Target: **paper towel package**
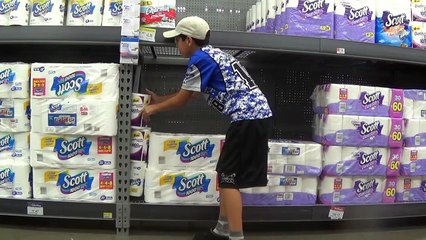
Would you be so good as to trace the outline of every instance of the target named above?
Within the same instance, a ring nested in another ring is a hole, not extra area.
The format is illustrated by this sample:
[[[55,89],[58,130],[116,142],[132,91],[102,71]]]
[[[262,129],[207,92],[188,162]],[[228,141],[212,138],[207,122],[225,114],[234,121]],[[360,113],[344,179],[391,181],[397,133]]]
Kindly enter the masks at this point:
[[[34,199],[62,200],[88,202],[114,203],[116,200],[116,174],[115,170],[96,170],[74,169],[43,169],[33,168],[33,187]]]
[[[121,22],[123,10],[122,6],[123,2],[122,0],[105,0],[104,3],[102,26],[121,26]]]
[[[137,197],[141,197],[143,193],[143,189],[145,180],[145,175],[146,169],[147,167],[145,162],[131,162],[131,169],[130,186],[129,190],[130,194],[130,196]]]
[[[281,35],[285,35],[286,31],[286,25],[287,21],[286,16],[286,6],[288,1],[286,0],[276,0],[277,5],[275,18],[274,25],[274,30],[275,34]]]
[[[404,118],[409,119],[426,119],[426,90],[414,89],[410,89],[408,90],[404,90]]]
[[[144,111],[145,106],[149,105],[151,100],[151,95],[145,94],[132,93],[132,98],[131,119],[131,125],[137,127],[141,127],[145,126],[147,122],[143,120],[142,113],[143,109]]]
[[[357,177],[325,177],[320,180],[319,187],[319,201],[324,204],[355,204],[378,203],[382,203],[383,201],[384,190],[386,185],[386,179],[383,177],[361,177],[355,176]]]
[[[392,89],[381,87],[373,87],[354,85],[332,84],[327,84],[323,85],[318,85],[315,89],[312,95],[313,105],[315,113],[335,114],[349,115],[370,116],[402,118],[404,106],[404,91],[400,89]]]
[[[314,116],[314,134],[319,134],[319,136],[314,136],[314,140],[325,145],[334,146],[377,147],[393,147],[395,148],[402,147],[403,131],[403,119],[380,117],[354,116],[349,115],[323,115],[319,116]]]
[[[412,27],[413,31],[412,36],[413,44],[413,48],[426,49],[426,22],[413,22]]]
[[[67,14],[66,25],[71,26],[101,26],[103,5],[103,0],[68,0]]]
[[[412,37],[411,14],[411,4],[410,0],[376,0],[376,43],[390,45],[395,46],[408,47],[412,47]]]
[[[141,1],[141,11],[140,16],[141,22],[141,26],[146,27],[172,28],[175,28],[176,20],[176,0],[151,0],[149,1]]]
[[[399,177],[397,183],[396,192],[395,197],[396,195],[396,202],[413,202],[426,201],[426,177],[418,176],[411,177],[405,176],[407,177]]]
[[[375,11],[376,5],[375,0],[336,0],[335,5],[336,5],[335,16],[335,39],[340,39],[345,40],[374,43],[375,39]]]
[[[404,147],[403,150],[401,162],[401,175],[406,176],[426,176],[426,147]]]
[[[322,175],[327,176],[399,176],[399,165],[401,162],[401,148],[384,148],[362,147],[353,147],[331,146],[324,146],[323,155],[324,163]]]
[[[16,98],[25,99],[29,98],[29,77],[30,65],[23,63],[0,63],[0,98]]]
[[[27,199],[31,198],[32,194],[30,179],[31,168],[28,163],[20,162],[15,163],[13,160],[2,160],[0,163],[0,198],[10,198]]]
[[[64,20],[65,0],[31,0],[31,4],[30,25],[39,26],[63,26]]]
[[[86,64],[33,63],[31,66],[31,98],[82,98],[99,99],[99,98],[111,100],[118,99],[119,89],[119,64],[106,64],[102,63]]]
[[[161,170],[183,170],[187,169],[208,170],[215,170],[225,138],[225,135],[210,135],[188,134],[178,134],[166,133],[152,132],[150,136],[148,160],[149,168],[153,168]]]
[[[29,0],[1,0],[0,3],[0,26],[4,26],[15,25],[25,26],[28,25],[29,11]]]
[[[267,0],[267,6],[266,4],[267,10],[266,16],[265,31],[267,33],[274,33],[275,27],[274,29],[275,17],[276,17],[277,1],[275,0]]]
[[[114,169],[116,166],[116,141],[115,137],[99,136],[87,136],[55,135],[31,133],[31,166],[39,168],[74,168],[97,169]]]
[[[117,133],[117,100],[103,100],[81,99],[32,99],[32,111],[31,120],[32,132],[41,133],[62,134],[106,136],[115,136]]]
[[[183,203],[206,204],[218,203],[218,198],[217,175],[215,171],[160,171],[148,167],[145,175],[144,198],[147,203]]]
[[[424,22],[426,22],[426,1],[424,0],[412,0],[411,11],[412,9],[412,17],[413,21]]]
[[[131,147],[130,160],[138,162],[143,161],[147,162],[148,160],[148,150],[149,140],[151,132],[151,128],[144,128],[132,127],[132,131],[131,136],[132,136],[131,143]]]
[[[30,155],[29,132],[17,133],[8,133],[0,132],[0,161],[7,160],[13,160],[16,162],[20,161],[25,163],[29,163]]]
[[[317,143],[304,141],[282,140],[272,140],[267,144],[269,145],[268,164],[268,173],[271,174],[283,175],[300,176],[318,176],[321,174],[322,164],[322,146]]]
[[[291,35],[324,38],[334,38],[334,0],[289,0],[286,9],[286,27],[288,27],[285,34]]]
[[[29,99],[14,99],[7,98],[3,99],[0,99],[0,132],[26,132],[30,131],[30,103]]]
[[[244,205],[311,205],[316,203],[317,197],[317,187],[318,181],[317,177],[306,177],[284,176],[273,176],[269,175],[268,186],[264,187],[259,187],[244,189],[240,189],[242,200]]]
[[[404,141],[404,146],[409,147],[426,146],[426,119],[404,119],[404,135],[403,133]]]

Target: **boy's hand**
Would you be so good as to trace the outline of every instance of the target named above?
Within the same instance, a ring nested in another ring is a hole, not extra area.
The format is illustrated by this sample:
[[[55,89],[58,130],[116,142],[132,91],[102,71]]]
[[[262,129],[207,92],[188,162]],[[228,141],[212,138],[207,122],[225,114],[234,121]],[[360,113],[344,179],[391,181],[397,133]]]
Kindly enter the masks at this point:
[[[150,120],[150,115],[151,117],[154,113],[155,115],[155,106],[151,105],[147,105],[149,106],[145,106],[143,111],[142,112],[142,118],[144,123],[148,123]]]
[[[154,92],[148,89],[145,89],[148,94],[151,95],[151,102],[149,103],[153,104],[161,102],[160,101],[160,97]]]

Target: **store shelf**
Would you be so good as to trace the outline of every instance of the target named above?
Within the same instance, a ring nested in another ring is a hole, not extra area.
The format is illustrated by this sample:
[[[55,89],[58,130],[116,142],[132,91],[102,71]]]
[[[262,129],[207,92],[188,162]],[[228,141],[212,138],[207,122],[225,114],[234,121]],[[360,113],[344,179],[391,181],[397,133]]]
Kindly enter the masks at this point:
[[[226,49],[243,50],[232,54],[235,56],[242,56],[246,51],[267,52],[272,60],[276,55],[285,53],[303,55],[316,55],[326,57],[335,57],[382,61],[426,65],[426,51],[419,49],[403,48],[376,44],[355,42],[338,40],[291,36],[284,36],[269,34],[259,34],[239,32],[212,31],[210,43],[214,46]],[[161,35],[166,29],[157,29],[156,38],[156,42],[149,42],[141,41],[143,52],[147,53],[146,48],[150,47],[153,56],[175,56],[177,50],[169,50],[175,46],[173,40],[166,39]],[[261,54],[262,58],[265,58],[264,54]],[[169,49],[164,52],[164,48]],[[256,57],[257,53],[251,57]]]
[[[56,201],[30,200],[10,199],[0,199],[0,215],[11,216],[37,217],[54,218],[73,219],[96,220],[115,220],[116,216],[116,205],[114,204],[78,202]]]
[[[216,221],[219,209],[218,206],[188,205],[151,204],[133,203],[131,206],[131,221],[184,221],[188,222],[207,221]],[[329,212],[332,206],[320,205],[312,206],[245,206],[243,211],[244,221],[251,222],[290,222],[313,221],[332,221],[329,217]],[[367,205],[356,205],[338,206],[344,208],[344,213],[343,220],[389,219],[426,216],[426,203],[406,203],[404,204],[389,204]]]

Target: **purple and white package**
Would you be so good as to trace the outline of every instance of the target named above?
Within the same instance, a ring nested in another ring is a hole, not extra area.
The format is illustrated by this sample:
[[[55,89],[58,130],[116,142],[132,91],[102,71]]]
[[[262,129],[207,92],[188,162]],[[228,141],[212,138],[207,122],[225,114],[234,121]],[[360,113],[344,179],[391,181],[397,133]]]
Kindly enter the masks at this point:
[[[406,147],[404,148],[403,148],[401,164],[401,175],[406,176],[426,176],[426,147]]]
[[[426,119],[404,119],[404,135],[403,133],[404,139],[404,145],[407,147],[413,147],[426,146]]]
[[[426,177],[416,176],[414,177],[399,177],[398,180],[396,190],[396,202],[413,202],[426,201]]]

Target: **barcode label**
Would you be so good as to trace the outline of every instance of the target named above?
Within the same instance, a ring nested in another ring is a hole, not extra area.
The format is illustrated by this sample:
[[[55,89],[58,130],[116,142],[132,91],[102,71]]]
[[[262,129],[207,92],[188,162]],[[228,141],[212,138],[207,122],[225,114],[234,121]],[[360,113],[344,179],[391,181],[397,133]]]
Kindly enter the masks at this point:
[[[411,163],[410,164],[410,172],[412,173],[416,172],[416,164],[417,163],[413,162]]]
[[[337,163],[336,166],[336,172],[339,173],[343,173],[344,169],[344,164],[342,163]]]
[[[165,164],[165,157],[163,156],[159,156],[159,164]]]
[[[43,154],[38,153],[36,156],[37,161],[42,162],[43,162]]]
[[[340,202],[340,192],[334,192],[333,195],[333,202]]]
[[[341,143],[343,140],[343,133],[342,132],[338,132],[337,134],[336,132],[336,141],[337,143]]]
[[[161,191],[155,191],[154,194],[154,198],[159,199],[161,198]]]
[[[346,112],[347,106],[346,102],[339,102],[339,112],[342,113]]]
[[[279,201],[283,201],[284,199],[284,193],[278,193],[277,196],[276,200]]]
[[[292,201],[294,198],[293,193],[284,193],[284,200],[288,201]]]
[[[418,146],[421,144],[421,137],[417,135],[415,137],[415,145]]]
[[[411,192],[407,191],[403,193],[403,201],[409,201],[410,199],[410,193]]]
[[[47,194],[47,190],[46,187],[40,187],[40,194],[42,195],[46,195]]]
[[[285,165],[285,173],[295,173],[296,171],[296,165]]]
[[[85,131],[89,131],[92,130],[92,125],[90,124],[84,124],[84,129]]]
[[[107,69],[102,69],[101,72],[101,77],[106,77],[107,75]]]

